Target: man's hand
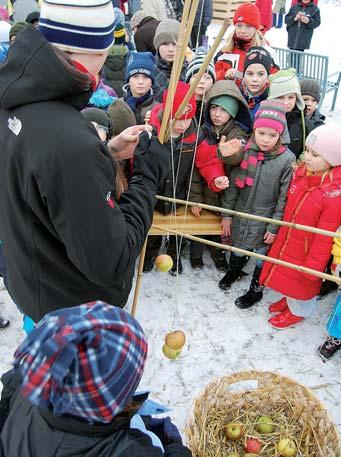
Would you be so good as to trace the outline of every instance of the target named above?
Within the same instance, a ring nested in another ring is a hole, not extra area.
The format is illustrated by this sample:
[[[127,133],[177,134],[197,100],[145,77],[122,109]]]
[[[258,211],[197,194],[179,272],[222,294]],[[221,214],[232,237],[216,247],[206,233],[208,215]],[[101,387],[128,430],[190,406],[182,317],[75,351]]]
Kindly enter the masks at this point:
[[[198,206],[191,206],[191,210],[192,214],[196,217],[200,217],[201,211],[202,208]]]
[[[271,232],[266,232],[263,239],[264,239],[264,243],[267,244],[273,244],[276,238],[276,235],[269,233]]]
[[[223,190],[229,187],[229,179],[225,176],[221,176],[214,179],[214,183],[217,188]]]
[[[223,218],[221,222],[222,230],[222,236],[228,237],[231,236],[232,232],[231,231],[232,219],[229,219]]]
[[[300,18],[300,21],[306,24],[308,24],[310,20],[307,16],[302,15]]]
[[[146,129],[146,125],[138,125],[127,128],[118,135],[110,140],[108,144],[109,152],[113,155],[116,160],[120,160],[129,159],[133,157],[136,146],[139,138],[139,134]],[[147,128],[150,132],[151,127],[147,126]]]
[[[231,139],[233,140],[226,141],[226,136],[222,135],[219,145],[219,150],[222,156],[225,157],[229,157],[234,155],[238,153],[241,147],[241,143],[239,139],[237,138]]]

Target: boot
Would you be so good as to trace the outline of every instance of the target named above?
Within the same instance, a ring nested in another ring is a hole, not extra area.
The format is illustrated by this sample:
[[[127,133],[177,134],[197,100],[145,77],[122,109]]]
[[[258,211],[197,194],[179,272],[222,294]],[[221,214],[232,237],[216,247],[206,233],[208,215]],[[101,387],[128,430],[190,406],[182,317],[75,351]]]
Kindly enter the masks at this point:
[[[143,266],[143,272],[145,273],[149,272],[153,270],[154,266],[155,259],[156,257],[152,258],[145,258]]]
[[[304,321],[303,317],[296,316],[292,314],[288,307],[288,309],[277,315],[270,318],[268,322],[269,322],[271,326],[277,329],[285,329],[296,326]]]
[[[213,248],[213,249],[211,253],[211,257],[214,263],[217,270],[225,272],[227,270],[228,266],[226,259],[226,251],[219,249]]]
[[[0,317],[0,330],[7,328],[10,324],[10,321],[6,319],[4,319]]]
[[[269,306],[269,312],[272,313],[280,313],[288,309],[288,305],[287,302],[286,297],[282,297],[281,299],[274,303]]]
[[[331,358],[337,351],[341,349],[341,339],[330,336],[329,335],[327,339],[318,349],[318,354],[322,359],[325,362]]]
[[[240,257],[235,255],[231,252],[230,260],[227,271],[225,275],[219,282],[219,287],[223,290],[228,290],[235,281],[241,277],[242,269],[248,261],[248,257],[246,256]]]
[[[317,298],[317,300],[321,300],[331,293],[332,293],[338,289],[338,284],[333,282],[334,281],[325,280],[327,281],[323,281],[318,295]]]
[[[190,262],[193,269],[203,269],[204,265],[202,257],[198,258],[192,257],[190,257]]]
[[[249,290],[246,294],[236,299],[235,304],[238,308],[246,309],[252,306],[263,298],[263,291],[264,287],[259,285],[259,278],[261,273],[262,267],[256,266],[254,271]]]

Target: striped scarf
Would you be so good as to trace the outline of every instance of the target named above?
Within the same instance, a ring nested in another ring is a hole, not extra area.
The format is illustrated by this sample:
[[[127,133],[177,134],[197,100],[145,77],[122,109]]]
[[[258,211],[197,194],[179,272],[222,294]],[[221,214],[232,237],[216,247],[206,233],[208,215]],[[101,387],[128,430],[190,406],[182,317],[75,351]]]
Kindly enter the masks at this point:
[[[258,145],[251,139],[246,146],[243,159],[239,167],[238,173],[236,177],[235,182],[236,186],[242,189],[246,186],[252,186],[254,183],[254,178],[258,162],[265,160],[270,159],[281,153],[285,151],[285,147],[282,146],[271,151],[264,153],[260,151]]]

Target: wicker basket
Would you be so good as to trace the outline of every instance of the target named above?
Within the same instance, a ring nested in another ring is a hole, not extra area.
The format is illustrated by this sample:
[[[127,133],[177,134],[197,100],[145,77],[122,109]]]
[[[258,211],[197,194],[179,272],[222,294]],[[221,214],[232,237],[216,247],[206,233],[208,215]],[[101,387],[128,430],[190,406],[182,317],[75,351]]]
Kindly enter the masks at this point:
[[[194,457],[222,457],[230,452],[223,448],[210,438],[210,423],[213,423],[212,417],[222,411],[227,415],[230,410],[247,411],[256,411],[260,415],[282,408],[286,408],[286,414],[289,418],[300,430],[300,442],[305,446],[299,446],[296,457],[307,457],[313,455],[320,457],[341,457],[340,444],[337,430],[328,412],[322,404],[309,389],[293,380],[272,372],[252,371],[244,371],[220,378],[210,383],[201,393],[194,402],[188,418],[186,432],[188,445],[191,449]],[[268,446],[268,455],[278,456],[276,445]],[[247,387],[241,385],[243,381],[247,381]],[[244,389],[236,390],[238,386]],[[311,448],[318,449],[312,452]]]

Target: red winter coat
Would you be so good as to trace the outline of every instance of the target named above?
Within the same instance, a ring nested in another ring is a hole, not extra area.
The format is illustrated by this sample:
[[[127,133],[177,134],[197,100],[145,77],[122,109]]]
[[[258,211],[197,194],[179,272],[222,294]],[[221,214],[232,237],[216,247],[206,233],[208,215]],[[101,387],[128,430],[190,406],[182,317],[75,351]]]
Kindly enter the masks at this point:
[[[272,16],[272,0],[256,0],[255,4],[258,8],[260,12],[260,30],[264,33],[272,28],[273,19]]]
[[[341,166],[333,168],[333,181],[327,176],[323,181],[321,176],[307,176],[305,167],[301,167],[296,170],[288,192],[288,197],[283,219],[285,221],[306,225],[336,232],[341,223]],[[333,238],[287,227],[281,227],[275,242],[271,248],[268,256],[323,272],[329,260],[332,247]],[[288,297],[307,301],[317,295],[320,289],[322,280],[317,277],[289,268],[267,262],[265,261],[260,280],[262,284],[279,292]]]
[[[195,123],[194,129],[196,133],[192,133],[191,136],[185,136],[179,141],[185,144],[192,144],[194,147],[197,140],[197,134],[199,137],[195,157],[195,165],[201,175],[205,180],[211,191],[216,192],[221,192],[221,189],[215,186],[214,181],[217,177],[225,176],[225,171],[223,162],[217,157],[217,144],[210,144],[205,137],[201,129],[197,132],[197,127]],[[156,104],[151,113],[150,124],[155,128],[157,133],[159,133],[161,126],[162,104]],[[185,148],[181,151],[184,153],[186,152]]]

